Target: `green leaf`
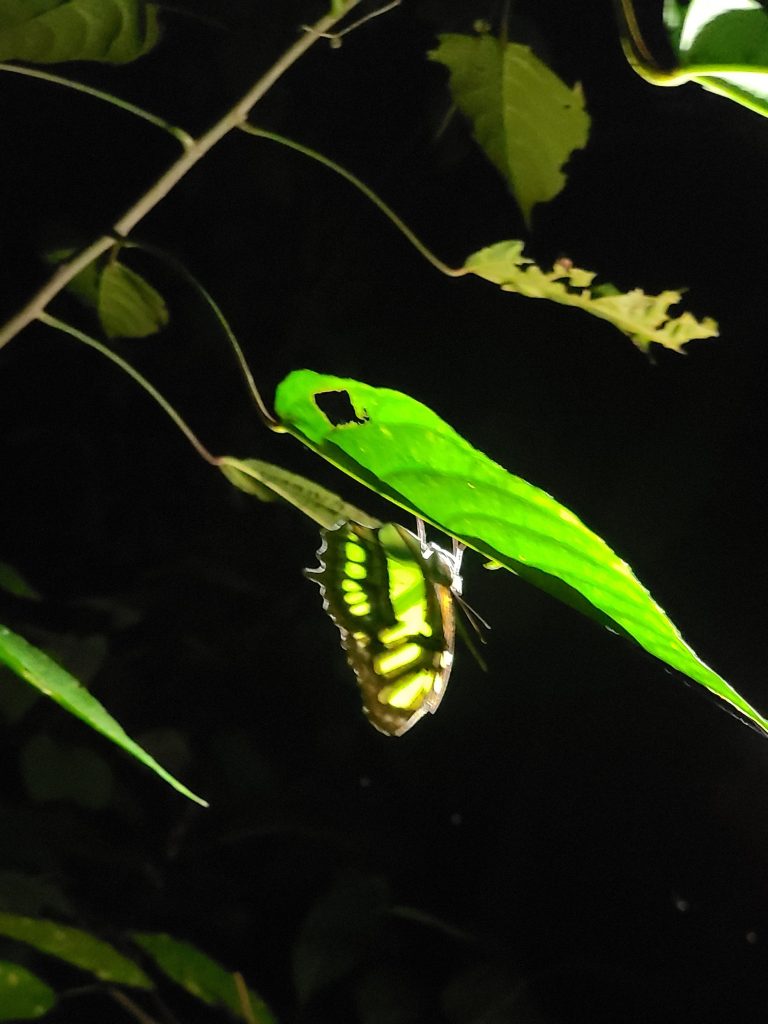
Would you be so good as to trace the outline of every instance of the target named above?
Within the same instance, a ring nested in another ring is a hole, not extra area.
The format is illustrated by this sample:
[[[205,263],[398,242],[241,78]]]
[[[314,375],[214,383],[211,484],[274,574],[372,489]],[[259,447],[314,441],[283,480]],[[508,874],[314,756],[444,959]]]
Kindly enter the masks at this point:
[[[107,337],[142,338],[158,332],[168,323],[168,311],[162,296],[143,278],[125,265],[112,260],[104,268],[100,278],[98,302],[98,314]]]
[[[246,990],[250,1002],[251,1016],[247,1016],[247,1011],[243,1006],[234,975],[192,945],[162,933],[132,933],[131,939],[152,958],[160,970],[195,997],[212,1006],[220,1005],[226,1007],[239,1019],[264,1024],[275,1024],[275,1018],[261,998],[250,989]]]
[[[665,0],[664,18],[669,39],[681,67],[672,75],[678,84],[693,80],[707,90],[723,95],[768,117],[768,11],[756,0],[694,0],[686,7],[672,0]]]
[[[5,562],[0,561],[0,589],[15,596],[29,600],[40,600],[40,595],[23,577],[14,567]]]
[[[169,316],[165,301],[158,291],[136,272],[117,261],[112,253],[89,264],[66,285],[66,289],[87,307],[96,310],[102,327],[107,337],[142,338],[156,333],[168,324]],[[69,248],[48,253],[46,259],[55,265],[71,258],[76,250]]]
[[[512,474],[473,447],[429,408],[404,394],[306,370],[292,372],[276,389],[275,410],[283,425],[302,442],[347,473],[415,515],[430,522],[478,552],[589,614],[590,610],[636,640],[645,650],[699,683],[768,732],[768,721],[698,657],[628,566],[607,544],[550,495]],[[329,421],[317,401],[319,395],[342,397],[349,407],[349,414]]]
[[[471,121],[475,139],[510,186],[528,223],[535,203],[548,202],[561,191],[567,181],[561,169],[573,151],[586,145],[590,124],[580,84],[570,88],[525,46],[514,43],[505,43],[487,34],[476,36],[448,34],[439,36],[440,46],[428,55],[449,68],[452,95],[458,107]]]
[[[757,0],[739,0],[736,4],[732,0],[715,4],[710,0],[703,4],[700,0],[694,0],[686,10],[677,41],[677,53],[682,65],[741,65],[768,70],[768,15]]]
[[[296,942],[293,955],[294,982],[300,1004],[306,1004],[319,992],[353,973],[370,957],[377,937],[380,933],[382,916],[392,902],[386,882],[374,876],[352,875],[341,879],[314,904],[301,926]]]
[[[52,989],[38,978],[20,965],[0,960],[0,1021],[15,1021],[36,1019],[44,1015],[55,1005],[56,997]]]
[[[464,270],[500,286],[503,291],[516,292],[531,298],[545,298],[555,302],[576,307],[594,316],[608,321],[629,337],[644,352],[653,342],[679,352],[689,340],[719,336],[717,324],[710,317],[698,322],[688,311],[676,317],[670,317],[669,308],[681,300],[681,292],[669,290],[657,295],[647,295],[638,288],[622,294],[611,285],[593,286],[594,273],[575,267],[567,260],[557,261],[551,271],[545,271],[523,255],[523,243],[517,239],[497,243],[470,255],[464,265]]]
[[[28,917],[0,912],[0,934],[31,946],[42,953],[56,957],[74,966],[89,972],[103,981],[147,989],[154,988],[153,983],[136,963],[119,953],[109,944],[84,931],[53,921]]]
[[[375,528],[381,525],[380,521],[358,508],[344,501],[338,496],[310,480],[271,464],[252,459],[240,460],[225,455],[218,460],[218,466],[230,482],[239,489],[264,501],[283,500],[297,508],[323,527],[330,529],[342,521],[352,520],[370,528]]]
[[[56,702],[151,769],[179,792],[200,805],[207,807],[207,803],[193,793],[163,768],[145,751],[127,735],[119,724],[89,692],[72,676],[41,651],[0,624],[0,662],[3,662],[25,681]]]
[[[120,64],[135,60],[153,48],[159,38],[156,4],[138,0],[0,0],[0,60],[20,60],[35,63],[53,63],[80,60]]]

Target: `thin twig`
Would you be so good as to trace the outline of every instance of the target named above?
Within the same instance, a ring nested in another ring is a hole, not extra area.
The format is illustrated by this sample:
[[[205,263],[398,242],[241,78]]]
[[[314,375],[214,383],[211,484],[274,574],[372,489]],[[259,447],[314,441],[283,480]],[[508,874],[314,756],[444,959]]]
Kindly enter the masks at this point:
[[[236,971],[233,975],[235,986],[242,1011],[243,1017],[247,1024],[256,1024],[256,1020],[254,1014],[249,992],[244,979],[241,973]]]
[[[335,33],[327,32],[322,34],[322,37],[328,39],[332,48],[337,49],[341,47],[343,37],[373,19],[392,10],[400,5],[403,0],[391,0],[384,6],[377,9],[360,18],[342,30]],[[301,26],[306,31],[313,31],[311,27],[307,26]]]
[[[4,63],[0,63],[0,71],[9,72],[59,85],[80,92],[109,103],[134,115],[166,131],[177,139],[186,151],[194,145],[194,139],[183,129],[170,123],[158,116],[114,95],[85,84],[59,76],[47,71]]]
[[[37,318],[40,322],[66,333],[99,352],[118,366],[140,385],[161,407],[181,431],[201,457],[211,465],[219,467],[219,459],[211,454],[175,409],[153,385],[138,371],[113,351],[94,338],[86,334],[73,326],[42,311]]]
[[[111,998],[125,1009],[141,1024],[159,1024],[156,1019],[148,1014],[137,1004],[132,1000],[121,990],[116,988],[110,987],[106,991]]]
[[[358,4],[360,0],[348,0],[339,14],[330,13],[321,18],[309,32],[303,32],[298,39],[231,109],[174,162],[168,169],[126,212],[115,224],[112,232],[94,241],[68,263],[60,266],[45,285],[36,294],[0,331],[0,347],[6,344],[38,316],[71,279],[114,244],[114,236],[127,237],[132,229],[165,198],[173,188],[209,150],[231,131],[245,121],[251,109],[279,79],[317,40],[323,33],[327,32]]]
[[[433,253],[427,247],[389,206],[366,184],[349,171],[326,156],[286,137],[246,122],[237,126],[243,131],[253,136],[276,142],[294,150],[322,164],[343,178],[356,188],[379,209],[429,263],[442,273],[453,277],[462,276],[467,272],[462,268],[452,268],[441,260]]]
[[[130,241],[125,243],[124,247],[142,250],[166,263],[198,292],[211,309],[227,337],[233,350],[260,418],[266,427],[276,432],[285,432],[285,428],[281,424],[269,410],[257,386],[240,344],[232,328],[218,304],[204,286],[181,261],[167,252],[153,245],[143,242]]]

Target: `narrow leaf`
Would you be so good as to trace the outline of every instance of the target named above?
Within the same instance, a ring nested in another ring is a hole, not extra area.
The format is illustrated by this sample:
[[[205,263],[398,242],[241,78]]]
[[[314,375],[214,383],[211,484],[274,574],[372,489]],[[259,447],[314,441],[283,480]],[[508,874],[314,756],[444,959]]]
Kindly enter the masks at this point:
[[[56,997],[52,989],[24,967],[5,961],[0,961],[0,1021],[15,1021],[36,1019],[44,1015],[55,1005]]]
[[[471,121],[475,139],[510,186],[528,223],[535,203],[550,201],[561,191],[566,182],[562,167],[573,151],[586,146],[590,121],[584,107],[583,93],[579,85],[570,88],[525,46],[514,43],[505,43],[487,34],[476,36],[448,34],[439,36],[439,46],[428,55],[449,68],[452,95],[458,107]]]
[[[0,624],[0,659],[20,677],[151,769],[179,792],[200,805],[207,806],[206,802],[192,792],[157,763],[153,758],[128,736],[119,724],[91,694],[72,676],[41,651]]]
[[[301,441],[335,465],[415,515],[430,522],[488,558],[575,605],[583,598],[582,611],[593,609],[659,659],[706,687],[768,733],[768,721],[698,657],[628,566],[599,536],[547,493],[512,474],[473,447],[429,408],[404,394],[306,370],[292,372],[277,388],[274,408],[283,425]],[[332,422],[321,409],[317,397],[343,395],[351,413]]]
[[[271,464],[252,459],[240,460],[226,456],[219,459],[219,468],[234,486],[265,501],[281,499],[297,508],[326,529],[331,529],[341,521],[351,520],[371,528],[381,526],[381,522],[359,508],[344,501],[338,496],[310,480]]]
[[[119,953],[108,943],[84,931],[49,920],[33,918],[0,912],[0,935],[29,945],[41,952],[58,958],[76,967],[88,971],[103,981],[147,989],[154,988],[153,983],[136,963]]]
[[[159,38],[156,4],[138,0],[0,0],[0,60],[21,60],[33,63],[53,63],[81,60],[120,64],[135,60],[153,48]]]
[[[592,315],[608,321],[629,337],[644,352],[653,342],[679,352],[689,340],[719,336],[717,324],[710,317],[699,321],[687,311],[673,318],[668,310],[682,299],[681,292],[669,290],[657,295],[648,295],[638,288],[623,294],[611,285],[594,286],[595,272],[583,270],[564,260],[556,262],[550,271],[546,271],[523,255],[523,243],[517,239],[493,244],[470,255],[464,265],[464,270],[500,286],[503,291],[515,292],[531,298],[545,298],[555,302],[579,308]]]
[[[243,1005],[234,974],[227,971],[222,966],[192,945],[162,933],[132,933],[131,939],[152,958],[160,970],[195,997],[212,1006],[220,1005],[226,1007],[239,1019],[258,1024],[275,1024],[275,1018],[262,999],[250,989],[244,990],[250,1003],[250,1017]]]

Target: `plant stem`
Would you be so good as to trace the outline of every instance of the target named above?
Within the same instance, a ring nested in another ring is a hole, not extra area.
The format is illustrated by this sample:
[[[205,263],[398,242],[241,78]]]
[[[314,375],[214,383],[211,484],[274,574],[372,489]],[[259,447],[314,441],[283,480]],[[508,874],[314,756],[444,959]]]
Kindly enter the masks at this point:
[[[242,123],[237,126],[248,134],[276,142],[303,154],[325,166],[349,182],[372,202],[390,221],[428,262],[443,274],[454,277],[461,276],[465,271],[461,268],[452,268],[441,260],[422,242],[390,207],[368,186],[353,174],[328,157],[297,142],[273,132],[259,128],[249,123]]]
[[[191,145],[145,193],[131,206],[115,224],[112,234],[105,235],[91,243],[68,263],[59,267],[49,280],[37,293],[0,331],[0,348],[8,342],[37,317],[74,276],[114,244],[115,237],[125,237],[173,188],[206,153],[231,131],[245,121],[251,109],[275,83],[314,43],[357,5],[360,0],[347,0],[338,12],[325,15],[298,39],[219,121]]]
[[[236,335],[221,309],[202,283],[191,273],[183,263],[167,252],[147,243],[131,241],[124,243],[124,248],[133,248],[145,252],[166,263],[198,292],[212,311],[226,335],[235,354],[236,358],[260,417],[265,426],[276,432],[285,432],[285,429],[269,410],[257,386]]]
[[[176,410],[154,386],[138,371],[113,351],[94,338],[88,335],[71,325],[52,316],[45,312],[41,312],[36,316],[40,322],[66,333],[99,352],[114,363],[140,385],[162,408],[182,432],[200,456],[211,465],[219,467],[219,459],[211,454]]]
[[[249,992],[243,976],[240,972],[234,972],[233,976],[236,990],[243,1018],[247,1024],[256,1024],[256,1020],[254,1014]]]
[[[0,62],[0,71],[5,71],[63,86],[109,103],[134,115],[166,131],[177,139],[186,151],[194,145],[194,139],[183,129],[173,125],[158,116],[114,95],[79,82],[67,79],[49,72]]]

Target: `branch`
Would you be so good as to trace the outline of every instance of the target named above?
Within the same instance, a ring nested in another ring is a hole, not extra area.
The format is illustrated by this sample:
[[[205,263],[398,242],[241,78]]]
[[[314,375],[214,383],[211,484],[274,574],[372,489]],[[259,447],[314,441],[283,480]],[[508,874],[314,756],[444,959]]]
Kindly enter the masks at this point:
[[[221,119],[187,149],[168,169],[123,215],[115,224],[113,232],[94,241],[68,263],[59,267],[49,280],[37,293],[0,331],[0,349],[37,317],[72,278],[111,247],[117,237],[125,237],[159,203],[202,157],[226,135],[245,121],[251,109],[275,83],[312,45],[335,25],[358,4],[360,0],[346,0],[340,12],[327,14],[306,31]]]

